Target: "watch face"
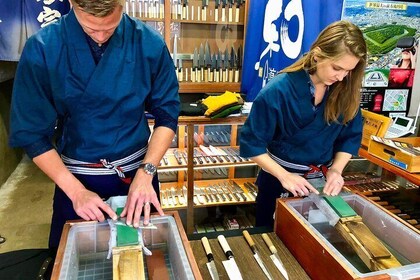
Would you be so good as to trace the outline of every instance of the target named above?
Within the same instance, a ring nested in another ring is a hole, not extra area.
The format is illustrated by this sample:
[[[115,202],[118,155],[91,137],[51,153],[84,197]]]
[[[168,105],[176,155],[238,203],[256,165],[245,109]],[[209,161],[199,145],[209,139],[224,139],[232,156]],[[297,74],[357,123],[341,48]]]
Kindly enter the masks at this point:
[[[156,166],[150,163],[146,163],[144,167],[145,172],[150,175],[154,175],[155,174],[157,170]]]

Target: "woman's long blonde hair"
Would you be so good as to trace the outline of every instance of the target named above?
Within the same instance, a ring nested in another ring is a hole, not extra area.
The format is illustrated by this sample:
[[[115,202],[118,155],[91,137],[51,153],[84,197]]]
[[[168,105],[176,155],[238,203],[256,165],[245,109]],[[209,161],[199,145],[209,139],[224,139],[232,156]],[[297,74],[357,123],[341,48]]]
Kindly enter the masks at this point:
[[[338,21],[329,25],[321,32],[316,40],[312,45],[308,53],[291,65],[282,70],[280,73],[294,72],[304,69],[313,75],[317,70],[317,64],[314,58],[315,56],[319,59],[328,59],[337,60],[346,54],[350,54],[360,59],[355,68],[349,72],[347,76],[341,81],[337,81],[330,87],[330,91],[325,109],[325,119],[328,123],[338,121],[340,115],[342,115],[344,124],[354,118],[358,111],[360,104],[360,90],[366,65],[367,49],[363,35],[360,29],[355,25],[347,21]]]

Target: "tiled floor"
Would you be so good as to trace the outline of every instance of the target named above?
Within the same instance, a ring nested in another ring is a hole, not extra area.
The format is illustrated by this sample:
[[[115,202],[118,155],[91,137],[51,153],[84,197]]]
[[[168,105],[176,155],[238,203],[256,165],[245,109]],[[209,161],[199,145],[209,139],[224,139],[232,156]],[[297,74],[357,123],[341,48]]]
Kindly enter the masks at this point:
[[[6,238],[6,242],[0,245],[0,253],[23,249],[40,248],[48,248],[48,239],[52,209],[52,201],[54,186],[53,182],[29,159],[25,157],[8,179],[0,188],[0,235]]]

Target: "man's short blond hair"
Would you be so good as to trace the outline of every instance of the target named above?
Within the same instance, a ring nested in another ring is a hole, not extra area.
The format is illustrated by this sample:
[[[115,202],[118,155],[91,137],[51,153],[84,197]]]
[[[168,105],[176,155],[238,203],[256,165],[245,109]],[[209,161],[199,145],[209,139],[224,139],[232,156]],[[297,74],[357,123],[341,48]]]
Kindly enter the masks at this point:
[[[117,6],[124,6],[125,2],[125,0],[71,0],[72,4],[79,7],[79,8],[85,12],[97,17],[103,17],[107,16],[113,12]]]

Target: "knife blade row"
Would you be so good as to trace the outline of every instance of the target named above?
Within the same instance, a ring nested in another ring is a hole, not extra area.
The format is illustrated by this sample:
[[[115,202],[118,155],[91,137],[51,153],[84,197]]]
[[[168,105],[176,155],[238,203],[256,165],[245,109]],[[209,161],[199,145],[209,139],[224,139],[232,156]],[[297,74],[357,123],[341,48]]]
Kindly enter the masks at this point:
[[[243,8],[244,0],[215,0],[214,4],[208,0],[201,0],[201,6],[199,1],[193,2],[188,3],[188,0],[172,0],[171,3],[171,15],[172,19],[183,20],[199,21],[228,22],[235,22],[237,23],[243,20]]]
[[[164,19],[164,0],[126,0],[124,11],[127,14],[133,17],[147,18],[154,19]]]
[[[196,165],[202,165],[220,163],[232,163],[252,161],[250,159],[241,157],[239,154],[239,150],[229,147],[217,147],[212,145],[206,146],[200,144],[198,148],[194,148],[193,153],[193,163]],[[162,159],[160,163],[161,167],[167,166],[167,167],[175,165],[170,160],[171,156],[174,157],[178,165],[188,164],[188,156],[185,150],[173,149],[165,155]],[[223,170],[222,173],[226,173]]]
[[[212,53],[210,49],[210,45],[207,40],[204,46],[202,42],[199,47],[195,47],[193,54],[179,54],[177,46],[178,42],[177,36],[175,33],[174,38],[172,58],[174,63],[176,74],[179,82],[233,82],[238,83],[240,80],[240,71],[242,68],[242,46],[240,45],[236,51],[232,45],[230,48],[226,48],[222,55],[220,48],[217,53]],[[192,65],[190,69],[184,64],[184,60],[192,61]]]
[[[194,194],[193,201],[194,205],[199,205],[216,204],[236,202],[250,202],[255,201],[257,194],[257,188],[252,182],[244,182],[244,189],[234,181],[229,182],[223,182],[215,183],[205,186],[194,186]],[[182,189],[174,187],[172,187],[160,190],[161,203],[163,207],[186,206],[187,202],[187,187],[183,185]]]

